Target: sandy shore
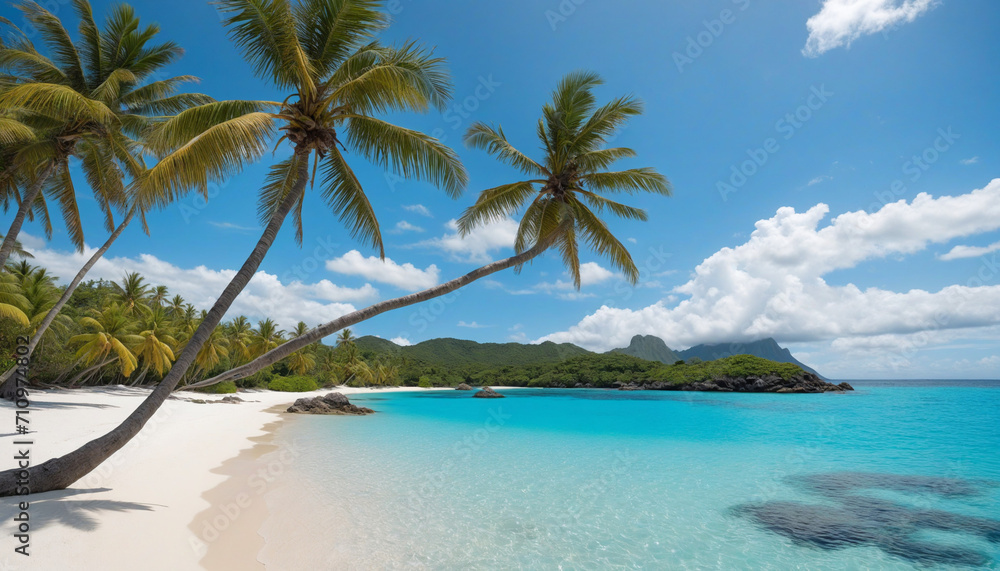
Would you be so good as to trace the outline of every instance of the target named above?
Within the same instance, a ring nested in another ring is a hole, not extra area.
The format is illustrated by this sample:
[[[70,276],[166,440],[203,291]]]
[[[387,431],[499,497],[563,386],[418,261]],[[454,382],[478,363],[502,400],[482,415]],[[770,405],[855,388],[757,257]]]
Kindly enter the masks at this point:
[[[269,432],[284,418],[280,411],[298,397],[329,393],[329,389],[312,393],[251,392],[238,395],[246,401],[239,404],[199,404],[184,400],[168,400],[134,440],[86,477],[66,490],[29,496],[30,557],[15,553],[17,502],[25,499],[3,498],[0,528],[0,570],[127,569],[161,570],[208,569],[263,569],[254,556],[264,542],[257,532],[266,515],[265,501],[256,494],[265,487],[267,474],[254,475],[259,457],[275,449],[269,442]],[[31,394],[31,457],[33,465],[70,451],[112,429],[136,408],[149,391],[119,387],[68,391],[39,391]],[[14,467],[15,443],[13,405],[0,403],[0,422],[4,448],[0,470]],[[179,393],[181,399],[221,400],[222,396]],[[336,389],[350,395],[366,389]]]

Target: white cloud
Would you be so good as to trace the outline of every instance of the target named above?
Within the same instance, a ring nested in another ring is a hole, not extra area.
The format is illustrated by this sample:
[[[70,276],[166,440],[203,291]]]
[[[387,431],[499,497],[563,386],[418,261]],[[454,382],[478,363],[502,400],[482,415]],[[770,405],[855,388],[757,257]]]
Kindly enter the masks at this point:
[[[404,337],[396,337],[389,340],[399,346],[411,346],[413,343],[408,339]]]
[[[475,321],[468,323],[464,321],[459,321],[457,324],[458,327],[470,328],[475,329],[487,328],[491,326],[479,324]]]
[[[428,217],[433,217],[433,216],[429,209],[423,205],[419,204],[412,205],[403,205],[404,210],[422,215]]]
[[[437,285],[440,272],[436,265],[431,265],[425,270],[421,270],[410,263],[398,264],[389,258],[382,260],[374,256],[366,257],[356,250],[352,250],[338,258],[326,261],[326,268],[331,271],[346,275],[355,275],[364,277],[373,281],[390,284],[407,291],[419,291]]]
[[[445,225],[449,232],[441,237],[421,242],[415,246],[427,246],[437,248],[450,255],[455,261],[485,264],[493,260],[491,254],[506,248],[512,248],[515,239],[518,226],[514,220],[507,218],[493,223],[475,228],[463,238],[458,232],[457,221],[452,219]]]
[[[223,229],[234,230],[244,232],[255,230],[259,230],[257,228],[246,227],[229,222],[223,222],[209,221],[209,224],[218,228]]]
[[[971,165],[976,164],[980,161],[978,156],[975,156],[968,159],[964,159],[959,161],[961,165]]]
[[[863,36],[877,33],[903,23],[909,23],[938,4],[938,0],[825,0],[820,12],[809,18],[806,24],[809,34],[803,54],[809,57],[816,57],[830,50],[844,46],[849,47],[853,41]]]
[[[424,232],[424,228],[413,225],[406,221],[399,221],[396,225],[392,233],[415,232]]]
[[[245,315],[255,321],[269,316],[288,330],[301,320],[312,326],[329,321],[355,310],[353,303],[366,303],[378,299],[378,290],[368,284],[360,288],[349,288],[338,286],[325,279],[309,285],[300,281],[283,281],[277,276],[260,270],[251,280],[227,313],[227,317]],[[235,274],[235,269],[216,270],[201,266],[193,268],[182,268],[149,254],[141,254],[136,258],[114,257],[100,258],[86,278],[119,281],[126,272],[139,272],[149,284],[167,286],[171,295],[179,295],[199,309],[209,309]],[[44,240],[22,234],[26,244],[30,243],[35,257],[33,263],[43,266],[66,283],[93,254],[97,249],[86,247],[83,253],[65,252],[46,248]]]
[[[580,274],[582,286],[586,286],[598,284],[606,281],[614,277],[615,273],[605,268],[594,262],[588,262],[580,264]]]
[[[807,186],[813,186],[821,183],[828,180],[832,180],[832,177],[828,175],[822,175],[814,178],[810,180],[807,184]]]
[[[565,281],[560,279],[553,283],[549,282],[543,282],[534,286],[533,291],[548,293],[555,293],[559,299],[570,300],[576,300],[595,297],[595,294],[574,291],[575,287],[572,281]],[[613,278],[616,274],[594,262],[588,262],[580,264],[581,288],[599,284]]]
[[[947,253],[939,256],[939,259],[947,261],[958,259],[980,257],[1000,250],[1000,241],[984,247],[979,247],[962,245],[958,245],[954,247]]]
[[[825,340],[987,326],[1000,323],[1000,284],[996,262],[967,283],[948,286],[934,293],[917,289],[898,293],[877,288],[862,290],[850,283],[839,287],[827,284],[823,276],[836,270],[854,267],[863,261],[920,252],[929,245],[1000,228],[1000,178],[983,188],[960,196],[933,197],[922,192],[910,204],[899,200],[872,214],[861,211],[842,214],[823,227],[818,226],[830,209],[822,203],[800,214],[785,206],[772,218],[759,221],[749,240],[741,246],[722,249],[699,264],[690,280],[673,291],[688,297],[670,308],[668,299],[638,310],[602,307],[566,331],[545,336],[540,341],[572,342],[594,350],[622,346],[635,334],[660,335],[671,346],[683,347],[705,342],[746,341],[771,336],[787,341]]]
[[[638,242],[638,240],[637,239],[633,237],[629,237],[628,239],[627,237],[627,241],[633,244],[637,244]]]

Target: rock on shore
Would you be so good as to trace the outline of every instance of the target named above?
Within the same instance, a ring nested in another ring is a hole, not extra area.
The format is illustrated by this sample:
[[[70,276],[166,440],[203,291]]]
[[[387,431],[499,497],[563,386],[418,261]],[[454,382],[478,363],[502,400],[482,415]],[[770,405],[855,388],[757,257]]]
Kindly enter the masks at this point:
[[[490,387],[487,386],[482,388],[482,390],[478,391],[473,396],[477,398],[504,398],[504,395],[500,394],[495,391]]]
[[[296,400],[293,405],[288,408],[286,412],[293,413],[335,415],[365,415],[375,413],[372,409],[356,406],[350,403],[347,397],[341,393],[335,392],[331,392],[324,396],[311,398],[301,398]]]
[[[471,386],[465,383],[460,383],[456,388],[456,390],[467,391],[472,390]]]
[[[739,377],[726,377],[705,381],[675,384],[659,382],[633,383],[618,386],[619,390],[660,390],[683,391],[728,392],[817,393],[854,391],[853,387],[845,382],[835,385],[823,380],[816,375],[808,372],[804,372],[786,380],[776,375]]]

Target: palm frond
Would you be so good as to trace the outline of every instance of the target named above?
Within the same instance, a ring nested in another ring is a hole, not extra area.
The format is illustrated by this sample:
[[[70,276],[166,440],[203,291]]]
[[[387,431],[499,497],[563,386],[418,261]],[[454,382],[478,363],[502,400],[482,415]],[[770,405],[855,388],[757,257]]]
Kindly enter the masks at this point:
[[[585,201],[599,213],[603,213],[606,209],[621,218],[629,220],[648,221],[648,215],[644,210],[619,203],[605,198],[593,193],[580,189],[576,189],[576,192],[584,197]]]
[[[217,7],[227,17],[223,24],[229,29],[229,36],[253,68],[257,75],[272,80],[279,88],[298,87],[302,77],[304,52],[298,40],[288,0],[218,0]],[[312,82],[307,73],[307,83]]]
[[[335,147],[330,150],[323,166],[323,181],[321,194],[333,211],[348,228],[352,236],[378,249],[382,259],[385,255],[384,246],[377,218],[371,205],[359,181],[339,150]]]
[[[375,0],[302,0],[295,5],[294,12],[298,38],[303,49],[316,69],[319,77],[326,77],[353,52],[370,40],[376,33],[387,25],[388,19],[381,10],[382,2]]]
[[[612,266],[620,271],[629,282],[634,285],[638,282],[640,276],[639,271],[626,247],[615,237],[606,224],[584,205],[576,200],[567,203],[573,212],[578,227],[592,250],[609,261]]]
[[[443,58],[433,58],[433,52],[411,42],[399,47],[383,46],[373,43],[359,50],[344,62],[327,83],[335,89],[329,99],[363,114],[399,110],[425,111],[431,105],[443,112],[452,95],[453,86]]]
[[[70,240],[76,247],[78,251],[83,251],[84,238],[81,220],[74,187],[70,172],[66,164],[61,164],[50,178],[46,186],[45,193],[59,203],[60,207]]]
[[[100,101],[87,98],[72,88],[64,85],[43,83],[20,84],[0,94],[0,108],[16,108],[66,121],[93,122],[104,124],[111,123],[116,119],[113,111]]]
[[[510,144],[500,126],[495,129],[491,126],[480,122],[475,122],[470,127],[464,137],[465,144],[473,148],[483,150],[495,156],[500,160],[518,169],[527,174],[543,176],[549,174],[549,171],[525,155]]]
[[[53,56],[53,61],[57,64],[68,79],[72,88],[85,91],[86,87],[83,69],[79,54],[68,33],[58,18],[40,5],[31,1],[22,1],[15,5],[25,16],[26,20],[42,33],[43,39],[50,49]]]
[[[403,128],[381,120],[369,117],[354,116],[348,122],[348,143],[371,161],[406,178],[416,178],[428,181],[443,189],[452,197],[457,197],[462,193],[468,181],[468,175],[455,152],[435,139],[421,132]]]
[[[193,188],[205,190],[209,181],[224,179],[260,157],[268,151],[268,143],[273,135],[273,120],[269,114],[254,111],[207,127],[199,132],[195,127],[203,127],[207,124],[198,117],[191,117],[167,128],[169,132],[157,131],[161,144],[172,145],[183,140],[179,135],[186,134],[190,136],[187,142],[161,159],[143,178],[139,201],[144,207],[165,205]],[[186,114],[182,113],[174,119],[179,119]],[[170,146],[160,146],[161,151]]]
[[[523,181],[502,185],[482,191],[474,204],[467,209],[458,220],[458,228],[461,235],[465,236],[479,225],[502,219],[516,212],[536,192],[532,182]]]
[[[634,194],[640,191],[670,196],[671,192],[670,184],[664,176],[651,168],[637,168],[622,171],[593,173],[580,176],[581,180],[592,190],[615,193],[622,192],[629,194]]]

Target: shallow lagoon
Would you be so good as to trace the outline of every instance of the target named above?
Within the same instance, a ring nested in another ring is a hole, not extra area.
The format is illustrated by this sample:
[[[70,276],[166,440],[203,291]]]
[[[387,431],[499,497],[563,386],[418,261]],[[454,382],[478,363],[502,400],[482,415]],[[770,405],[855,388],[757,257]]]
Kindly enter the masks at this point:
[[[297,417],[278,430],[278,443],[295,443],[299,452],[284,485],[266,497],[272,513],[262,531],[269,542],[261,556],[271,570],[322,564],[344,568],[605,569],[657,568],[856,569],[997,568],[1000,554],[1000,382],[855,382],[855,393],[798,395],[510,389],[505,399],[473,399],[469,392],[447,391],[361,395],[351,401],[380,412],[370,417]]]

